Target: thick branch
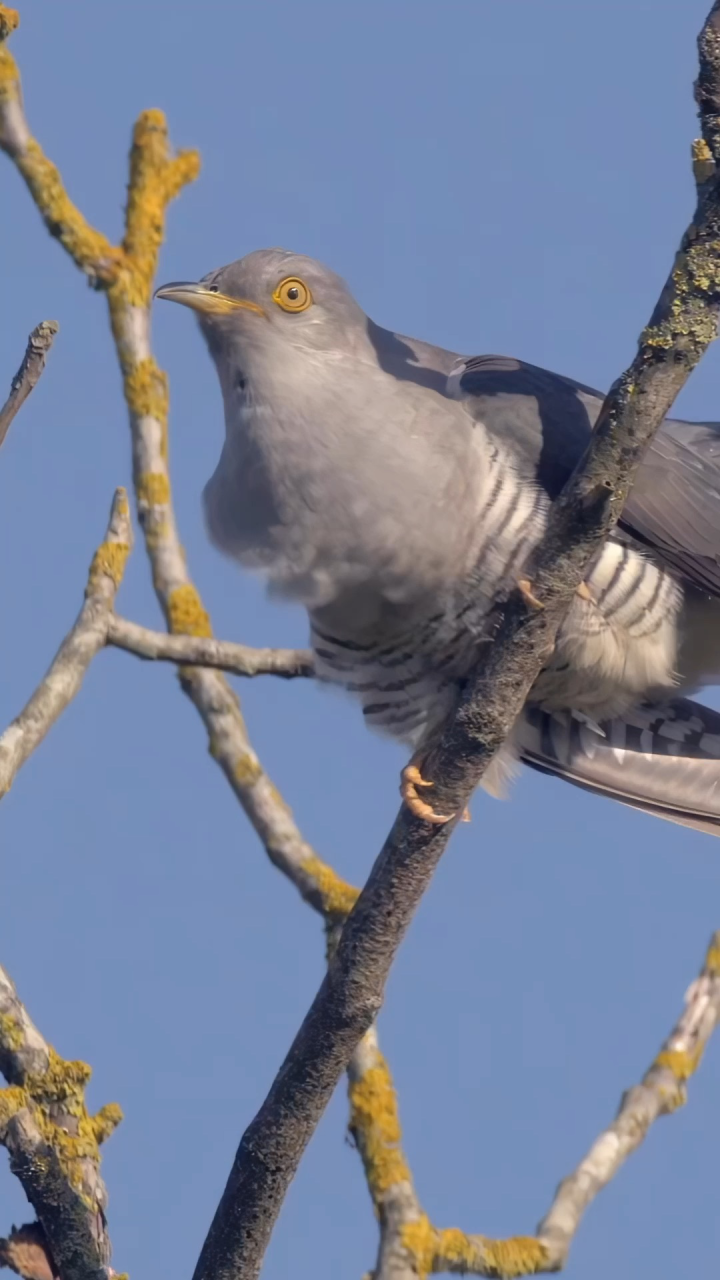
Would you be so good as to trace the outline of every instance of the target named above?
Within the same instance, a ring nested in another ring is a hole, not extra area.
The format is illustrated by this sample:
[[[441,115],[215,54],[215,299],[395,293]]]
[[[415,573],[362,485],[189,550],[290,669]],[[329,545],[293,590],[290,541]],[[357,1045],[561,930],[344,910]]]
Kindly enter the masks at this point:
[[[132,535],[126,491],[121,488],[115,492],[105,539],[96,552],[89,571],[84,604],[72,629],[63,642],[49,670],[21,713],[0,736],[0,799],[7,793],[17,773],[79,690],[88,667],[94,656],[106,643],[108,621],[132,542]]]
[[[616,521],[643,452],[697,361],[716,334],[720,293],[720,193],[715,173],[699,187],[697,210],[633,363],[606,399],[592,442],[553,510],[548,532],[540,547],[533,576],[535,592],[545,607],[535,613],[519,590],[500,612],[497,636],[471,682],[454,721],[442,737],[431,766],[438,810],[459,813],[513,724],[553,644],[555,633],[589,562]],[[274,1222],[303,1152],[352,1053],[382,1003],[386,979],[398,947],[455,824],[432,828],[402,811],[347,922],[323,983],[262,1107],[244,1135],[195,1273],[195,1280],[250,1280],[258,1275]]]
[[[59,327],[55,321],[42,321],[29,335],[27,346],[21,365],[12,381],[10,393],[5,404],[0,410],[0,446],[2,446],[13,419],[38,382],[43,371],[48,353]]]
[[[33,1247],[41,1252],[45,1242],[61,1280],[108,1280],[111,1249],[106,1224],[107,1193],[100,1174],[99,1146],[112,1132],[122,1117],[119,1107],[111,1103],[93,1117],[88,1114],[84,1094],[92,1070],[83,1062],[65,1061],[48,1045],[28,1016],[7,973],[0,966],[0,1065],[10,1087],[0,1091],[0,1141],[9,1153],[11,1170],[19,1179],[38,1216],[42,1232],[36,1231]],[[18,1245],[17,1233],[4,1246]]]
[[[107,643],[146,659],[167,661],[183,665],[197,665],[216,668],[238,676],[275,675],[284,678],[308,677],[313,675],[313,660],[311,651],[295,649],[254,648],[236,643],[218,640],[212,637],[177,635],[154,631],[113,614],[109,622]]]

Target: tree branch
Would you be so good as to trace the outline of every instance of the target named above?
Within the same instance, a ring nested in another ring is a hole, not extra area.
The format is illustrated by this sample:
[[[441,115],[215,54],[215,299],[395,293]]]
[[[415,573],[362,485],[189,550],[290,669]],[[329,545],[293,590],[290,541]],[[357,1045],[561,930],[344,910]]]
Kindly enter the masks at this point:
[[[154,359],[150,343],[150,301],[168,202],[199,172],[199,156],[193,151],[170,156],[165,116],[158,110],[141,113],[133,133],[123,245],[114,246],[88,223],[67,195],[60,175],[32,136],[24,113],[18,68],[2,41],[17,27],[17,15],[0,4],[0,146],[18,167],[49,230],[96,286],[105,291],[130,421],[135,494],[156,593],[171,634],[212,640],[210,619],[190,578],[173,511],[168,463],[167,436],[169,404],[167,378]],[[220,673],[203,667],[182,667],[181,685],[197,709],[207,731],[210,754],[217,760],[274,865],[294,883],[305,900],[322,914],[344,915],[357,893],[320,859],[304,839],[280,793],[263,768],[250,742],[237,696]]]
[[[309,677],[314,674],[312,653],[306,650],[292,649],[254,648],[233,642],[221,641],[214,638],[171,634],[151,630],[113,614],[109,620],[107,643],[144,659],[168,661],[178,664],[213,667],[238,676],[253,677],[260,675],[274,675],[284,678]]]
[[[354,1043],[350,1085],[353,1121],[374,1200],[381,1213],[380,1278],[420,1274],[412,1225],[436,1235],[445,1253],[432,1258],[454,1270],[467,1268],[452,1255],[461,1233],[434,1231],[420,1212],[399,1145],[396,1105],[389,1075],[370,1029],[357,1047],[357,1039],[379,1005],[391,958],[450,833],[426,830],[402,813],[345,933],[318,1000],[320,1038],[314,1050],[298,1036],[274,1100],[280,1102],[278,1144],[259,1145],[262,1126],[244,1136],[234,1172],[241,1178],[251,1172],[246,1216],[219,1211],[208,1241],[219,1274],[256,1275],[267,1239],[295,1164]],[[209,619],[185,570],[172,512],[167,464],[167,384],[149,349],[149,298],[167,202],[196,171],[197,159],[192,154],[169,159],[164,118],[157,112],[144,113],[135,128],[125,238],[117,249],[91,228],[66,197],[59,175],[31,137],[21,109],[18,74],[6,51],[0,51],[0,142],[17,163],[50,230],[96,284],[106,288],[131,420],[136,493],[156,588],[173,636],[152,655],[178,661],[213,661],[226,647],[212,639]],[[507,682],[499,700],[504,702],[518,670],[529,687],[590,555],[619,513],[638,456],[715,331],[718,293],[715,251],[716,226],[708,216],[686,234],[667,298],[662,299],[642,340],[648,367],[656,356],[666,375],[676,359],[682,367],[680,382],[670,376],[631,386],[628,373],[607,400],[596,436],[600,441],[577,488],[563,494],[532,576],[545,608],[540,616],[530,613],[526,598],[513,598],[501,616],[498,643],[439,749],[434,773],[439,791],[462,802],[503,738],[513,718],[491,703],[484,718],[477,713],[477,694],[485,695],[493,679]],[[313,906],[336,923],[348,912],[358,893],[313,855],[252,751],[234,694],[216,673],[196,668],[182,673],[184,686],[207,726],[211,746],[272,858]],[[712,214],[717,200],[709,106],[704,141],[694,146],[700,209],[704,192]],[[538,1241],[495,1242],[465,1236],[495,1250],[495,1275],[510,1259],[506,1246],[513,1244],[515,1268],[520,1247],[536,1251],[522,1262],[526,1270],[536,1269]],[[706,41],[700,85],[709,104],[718,100],[714,47]],[[516,644],[520,668],[492,662],[511,644]],[[388,1166],[394,1169],[384,1210],[377,1189]],[[231,646],[240,665],[265,660],[239,646]],[[400,911],[394,923],[379,917],[373,934],[372,910]],[[0,40],[13,28],[0,4]],[[253,1216],[269,1214],[257,1233],[247,1228]],[[574,551],[562,552],[570,533],[575,539]],[[141,645],[155,644],[142,628]]]
[[[439,810],[458,815],[522,709],[530,689],[553,646],[556,631],[591,558],[617,521],[640,458],[696,363],[716,334],[720,292],[720,191],[715,167],[698,185],[698,206],[632,365],[617,382],[606,399],[590,445],[555,505],[533,569],[533,588],[544,607],[536,612],[520,590],[499,610],[495,644],[488,646],[455,716],[433,754],[430,768]],[[355,1047],[370,1026],[382,1002],[387,975],[399,945],[455,825],[429,826],[402,809],[347,923],[319,991],[262,1106],[243,1137],[197,1266],[194,1280],[252,1280],[257,1276],[280,1206],[306,1146]],[[700,42],[701,82],[717,87],[718,63],[709,64],[706,32]],[[717,137],[703,117],[704,142],[717,164]],[[713,10],[708,24],[717,23],[720,0]]]
[[[79,690],[88,667],[94,656],[105,645],[108,621],[132,543],[132,535],[126,491],[120,488],[115,492],[105,539],[96,552],[90,567],[83,606],[73,627],[63,642],[49,670],[21,713],[0,736],[0,799],[7,793],[17,773]]]
[[[50,1259],[62,1280],[108,1280],[111,1251],[106,1221],[107,1193],[100,1174],[99,1146],[112,1132],[123,1117],[119,1107],[111,1103],[91,1118],[83,1096],[92,1071],[84,1062],[62,1060],[31,1022],[6,971],[0,967],[0,1065],[9,1087],[0,1091],[0,1142],[8,1149],[11,1170],[19,1179],[38,1216],[44,1235],[36,1234],[36,1241],[49,1247]]]
[[[38,382],[43,371],[48,353],[59,327],[55,321],[42,321],[29,335],[26,351],[19,369],[12,380],[10,394],[5,404],[0,410],[0,448],[4,442],[10,426],[15,416]]]

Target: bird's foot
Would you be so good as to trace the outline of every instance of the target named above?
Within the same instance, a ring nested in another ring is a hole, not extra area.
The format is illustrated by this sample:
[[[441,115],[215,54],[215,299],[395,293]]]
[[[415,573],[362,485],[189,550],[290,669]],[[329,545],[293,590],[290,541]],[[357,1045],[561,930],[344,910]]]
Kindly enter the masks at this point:
[[[434,783],[423,778],[419,768],[412,762],[402,770],[400,792],[403,800],[414,816],[432,824],[443,825],[450,821],[454,815],[445,815],[437,814],[430,805],[419,796],[417,788],[431,788]]]
[[[533,608],[537,610],[543,610],[546,606],[534,595],[531,581],[526,578],[517,579],[517,586],[526,602]]]

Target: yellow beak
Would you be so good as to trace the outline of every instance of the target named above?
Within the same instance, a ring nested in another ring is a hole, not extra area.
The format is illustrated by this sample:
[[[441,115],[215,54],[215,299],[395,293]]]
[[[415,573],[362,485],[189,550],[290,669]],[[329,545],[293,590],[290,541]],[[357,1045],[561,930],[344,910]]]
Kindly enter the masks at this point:
[[[186,282],[171,282],[157,289],[154,297],[172,301],[191,308],[205,315],[227,315],[238,309],[245,309],[265,316],[263,308],[257,304],[248,300],[231,297],[220,293],[200,283]]]

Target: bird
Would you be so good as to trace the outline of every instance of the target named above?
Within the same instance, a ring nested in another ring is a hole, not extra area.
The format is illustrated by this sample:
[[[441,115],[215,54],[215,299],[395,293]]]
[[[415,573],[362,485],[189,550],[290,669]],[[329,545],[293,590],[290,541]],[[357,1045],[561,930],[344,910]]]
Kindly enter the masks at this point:
[[[401,777],[401,795],[416,816],[435,824],[454,817],[434,810],[425,767],[430,746],[455,708],[482,646],[492,642],[494,609],[517,586],[534,600],[526,568],[547,524],[548,512],[585,448],[605,397],[593,388],[523,361],[496,355],[465,356],[383,328],[367,316],[340,275],[310,257],[279,248],[255,251],[194,281],[167,283],[154,296],[194,309],[218,377],[224,406],[225,436],[217,466],[202,494],[209,539],[225,554],[264,577],[270,593],[299,603],[308,613],[315,674],[358,698],[366,724],[406,744],[413,754]],[[691,697],[720,680],[720,423],[693,423],[667,418],[644,455],[619,523],[592,560],[521,714],[480,784],[493,795],[505,795],[520,762],[632,807],[711,834],[720,834],[720,715]]]

